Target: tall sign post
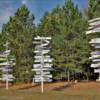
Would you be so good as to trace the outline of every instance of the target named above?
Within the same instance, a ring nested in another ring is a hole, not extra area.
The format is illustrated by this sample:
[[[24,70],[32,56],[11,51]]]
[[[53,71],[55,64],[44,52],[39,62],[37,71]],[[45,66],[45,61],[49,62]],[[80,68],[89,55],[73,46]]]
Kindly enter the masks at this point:
[[[91,45],[95,50],[92,52],[91,53],[91,57],[88,58],[91,59],[93,63],[92,65],[91,63],[91,67],[95,69],[94,70],[95,73],[99,73],[99,79],[98,77],[97,81],[100,81],[100,37],[94,37],[93,40],[92,38],[90,42],[89,42]],[[86,31],[87,36],[88,34],[92,35],[93,33],[98,34],[96,33],[100,33],[100,18],[96,18],[88,21],[89,23],[89,27],[87,33]],[[94,34],[94,36],[95,36],[95,35]]]
[[[6,88],[8,91],[9,83],[10,81],[11,83],[14,79],[14,77],[12,73],[13,71],[12,67],[13,67],[14,64],[15,66],[14,60],[15,62],[15,58],[12,57],[10,60],[10,55],[11,49],[10,51],[8,47],[9,43],[8,40],[4,46],[6,47],[6,50],[2,53],[0,55],[0,69],[2,73],[0,80],[3,81],[7,82],[6,83]]]
[[[32,70],[36,72],[36,74],[33,79],[34,82],[40,82],[41,84],[41,93],[45,92],[44,91],[44,82],[51,82],[52,80],[52,74],[51,76],[50,72],[52,69],[52,64],[51,64],[53,60],[50,56],[50,55],[47,54],[50,52],[50,43],[51,37],[42,37],[38,36],[34,38],[34,42],[33,42],[35,45],[35,49],[34,53],[36,54],[34,58],[35,58],[34,64],[33,65],[33,69]]]

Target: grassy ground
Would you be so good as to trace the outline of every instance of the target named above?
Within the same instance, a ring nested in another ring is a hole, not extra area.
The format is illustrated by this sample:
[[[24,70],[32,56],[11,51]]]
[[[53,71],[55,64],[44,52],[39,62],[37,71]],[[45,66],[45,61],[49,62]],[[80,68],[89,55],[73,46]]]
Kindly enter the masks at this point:
[[[8,89],[10,90],[6,90],[2,88],[0,90],[0,100],[100,100],[100,83],[93,82],[85,83],[79,83],[73,86],[74,85],[69,86],[65,85],[67,84],[65,83],[61,82],[63,83],[58,83],[46,84],[45,87],[45,93],[43,94],[40,93],[40,87],[38,86],[33,87],[29,88],[25,89],[27,88],[21,89],[22,88],[25,86],[13,86],[15,87]],[[26,86],[24,87],[29,87],[29,84]]]

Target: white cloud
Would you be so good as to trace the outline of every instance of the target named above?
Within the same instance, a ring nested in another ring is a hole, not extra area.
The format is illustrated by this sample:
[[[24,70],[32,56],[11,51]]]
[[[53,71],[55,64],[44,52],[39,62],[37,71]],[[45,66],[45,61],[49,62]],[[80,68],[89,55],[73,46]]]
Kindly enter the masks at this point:
[[[27,0],[22,0],[22,4],[27,4]]]

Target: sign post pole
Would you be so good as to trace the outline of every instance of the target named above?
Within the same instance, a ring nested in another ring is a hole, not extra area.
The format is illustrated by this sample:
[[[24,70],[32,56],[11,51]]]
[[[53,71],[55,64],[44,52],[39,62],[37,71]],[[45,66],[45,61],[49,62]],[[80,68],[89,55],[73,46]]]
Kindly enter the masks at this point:
[[[33,64],[33,69],[32,70],[36,72],[36,74],[33,79],[35,83],[36,82],[40,82],[41,86],[41,93],[44,93],[44,82],[51,82],[52,81],[51,77],[52,79],[52,75],[50,73],[52,64],[49,63],[51,63],[53,59],[48,55],[47,55],[50,50],[50,44],[49,46],[51,38],[52,37],[42,37],[38,36],[33,39],[36,40],[32,43],[36,44],[34,53],[36,54],[35,57],[35,62],[34,60],[35,64]]]

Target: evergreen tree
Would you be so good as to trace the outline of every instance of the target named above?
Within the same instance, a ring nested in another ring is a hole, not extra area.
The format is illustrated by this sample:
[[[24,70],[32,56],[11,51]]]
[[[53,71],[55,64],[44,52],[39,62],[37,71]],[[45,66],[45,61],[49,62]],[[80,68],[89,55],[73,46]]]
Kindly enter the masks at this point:
[[[89,2],[88,15],[89,19],[96,18],[96,17],[100,17],[100,0],[89,0]]]
[[[82,14],[79,10],[77,6],[71,1],[73,0],[67,0],[63,7],[60,8],[59,6],[53,9],[51,13],[47,12],[45,14],[42,19],[40,24],[38,28],[38,32],[42,35],[46,34],[44,35],[51,36],[52,38],[52,51],[51,55],[53,56],[54,60],[54,68],[56,69],[60,69],[61,72],[61,69],[65,71],[76,72],[82,72],[84,68],[84,64],[85,65],[87,66],[86,62],[88,61],[89,51],[89,47],[87,39],[85,35],[85,31],[87,26],[87,22],[85,20],[82,16]],[[59,73],[59,70],[57,75],[57,72],[54,72],[54,73],[56,77]]]
[[[32,39],[34,35],[35,29],[35,25],[33,24],[34,18],[35,17],[31,14],[30,13],[28,9],[24,4],[22,7],[18,8],[18,9],[14,16],[10,18],[9,22],[3,26],[3,28],[2,33],[6,35],[5,36],[8,40],[10,43],[10,48],[12,52],[13,56],[14,54],[16,58],[16,66],[14,68],[14,75],[16,79],[16,82],[29,82],[31,79],[32,75],[31,71],[33,62],[32,51]]]

